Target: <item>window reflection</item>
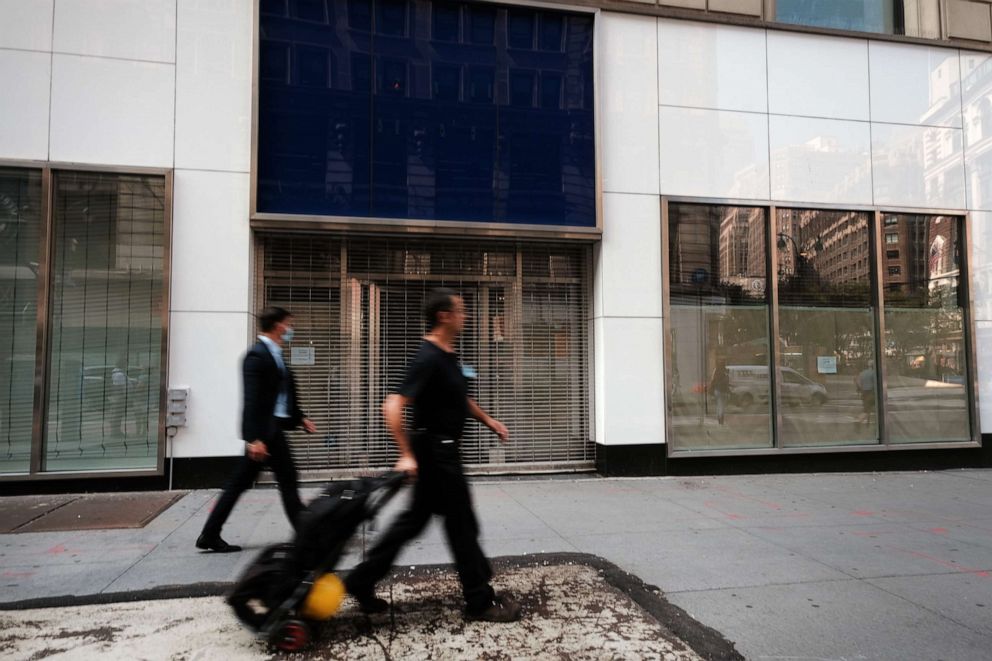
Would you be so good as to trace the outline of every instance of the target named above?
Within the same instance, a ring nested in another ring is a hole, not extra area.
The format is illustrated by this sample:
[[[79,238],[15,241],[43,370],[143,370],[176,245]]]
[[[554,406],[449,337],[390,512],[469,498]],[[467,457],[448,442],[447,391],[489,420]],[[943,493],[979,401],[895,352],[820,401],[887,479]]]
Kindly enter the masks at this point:
[[[766,209],[673,203],[668,206],[670,334],[668,400],[670,408],[673,447],[677,450],[770,447],[824,447],[881,443],[883,430],[888,443],[963,441],[972,439],[964,296],[961,286],[962,217],[881,213],[879,235],[883,245],[876,264],[875,213],[816,209],[776,209],[775,233],[778,334],[774,352],[769,351],[769,301],[766,284]],[[780,423],[773,445],[770,421],[774,391]],[[770,354],[777,354],[777,391],[771,390]],[[884,322],[885,336],[878,340],[878,322]],[[884,302],[884,317],[879,320],[879,296]],[[882,290],[874,290],[880,275]]]
[[[487,6],[472,6],[469,13],[470,19],[469,35],[471,43],[478,45],[492,45],[494,40],[496,17],[496,12],[494,8]]]
[[[860,31],[893,34],[905,34],[903,0],[776,0],[776,20],[787,23]]]
[[[432,7],[433,15],[433,24],[432,39],[435,41],[442,41],[457,42],[459,38],[460,14],[460,5],[452,3],[435,2]]]
[[[780,345],[779,350],[782,409],[781,441],[784,446],[862,444],[879,440],[874,363],[875,332],[871,288],[871,214],[861,212],[779,209],[777,219],[778,275]]]
[[[379,0],[376,4],[377,9],[376,16],[376,24],[377,30],[380,34],[399,37],[405,36],[406,32],[407,4],[406,0]]]
[[[671,365],[669,398],[672,414],[673,445],[677,449],[748,448],[772,446],[769,388],[768,317],[765,240],[767,213],[761,208],[674,204],[669,207],[669,254]]]
[[[262,212],[359,217],[388,217],[586,226],[596,224],[591,16],[478,3],[332,0],[317,3],[328,16],[318,25],[309,4],[291,5],[287,16],[278,3],[265,2],[260,17],[260,50],[257,209]]]
[[[535,13],[533,11],[525,10],[509,9],[507,19],[508,23],[507,32],[507,44],[509,48],[522,49],[533,49]]]
[[[161,346],[163,244],[165,183],[161,177],[60,172],[54,174],[54,207],[50,385],[44,443],[44,468],[48,471],[155,467],[157,460]]]
[[[960,286],[961,219],[954,217],[892,214],[886,216],[899,255],[886,258],[884,277],[886,343],[885,358],[889,436],[892,441],[906,443],[939,440],[967,440],[971,437],[968,407],[968,376],[964,337],[964,303]]]
[[[32,433],[36,350],[37,286],[40,251],[42,180],[41,171],[0,168],[0,337],[4,337],[0,344],[0,473],[29,471]]]

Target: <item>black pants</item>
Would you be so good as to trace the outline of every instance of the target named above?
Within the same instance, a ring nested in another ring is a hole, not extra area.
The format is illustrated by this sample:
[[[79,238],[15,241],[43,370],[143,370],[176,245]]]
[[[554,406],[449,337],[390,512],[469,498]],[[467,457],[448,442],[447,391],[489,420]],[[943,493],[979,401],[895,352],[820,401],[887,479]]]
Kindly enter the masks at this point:
[[[403,545],[421,533],[433,514],[442,515],[448,546],[453,555],[468,612],[484,611],[492,602],[495,593],[489,583],[493,572],[478,542],[479,528],[472,505],[468,484],[463,471],[457,442],[446,442],[427,434],[418,434],[412,440],[413,449],[418,465],[418,474],[411,503],[407,510],[401,513],[370,551],[367,559],[350,573],[345,582],[349,592],[360,596],[370,594],[378,581],[386,575]]]
[[[303,507],[299,497],[297,472],[285,436],[282,432],[278,432],[276,437],[265,443],[270,457],[264,462],[255,461],[246,456],[240,458],[236,469],[223,489],[222,493],[203,527],[202,533],[208,537],[218,536],[235,504],[244,491],[252,486],[263,466],[268,465],[275,474],[285,511],[291,523],[295,528],[298,516]]]

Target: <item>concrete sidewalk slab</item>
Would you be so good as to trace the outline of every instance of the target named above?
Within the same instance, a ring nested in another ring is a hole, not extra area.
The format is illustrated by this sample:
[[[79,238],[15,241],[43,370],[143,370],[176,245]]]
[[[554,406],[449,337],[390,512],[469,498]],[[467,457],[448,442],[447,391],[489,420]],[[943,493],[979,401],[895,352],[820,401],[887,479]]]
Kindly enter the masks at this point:
[[[606,479],[584,476],[473,478],[472,488],[482,530],[482,545],[489,555],[577,551],[599,555],[655,585],[710,626],[728,633],[747,657],[917,659],[984,658],[988,653],[968,656],[976,640],[992,650],[992,636],[981,618],[990,605],[981,595],[992,590],[982,572],[992,572],[992,509],[983,507],[992,497],[992,469],[925,472]],[[27,598],[101,594],[174,585],[178,595],[199,583],[231,581],[263,546],[289,539],[289,528],[276,489],[260,488],[245,494],[224,530],[225,539],[248,547],[245,553],[219,556],[200,553],[192,546],[218,492],[198,491],[188,494],[142,529],[64,533],[0,534],[0,605]],[[441,527],[435,522],[399,557],[399,564],[420,566],[451,562]],[[342,560],[341,568],[353,567],[377,533],[369,528]],[[384,510],[377,531],[405,505],[403,493]],[[305,499],[316,494],[316,487],[306,488]],[[733,596],[748,596],[745,606]]]
[[[570,539],[580,551],[608,558],[650,583],[658,585],[668,592],[780,584],[805,581],[843,580],[849,576],[822,563],[802,557],[779,546],[759,539],[740,529],[692,531],[688,534],[660,536],[655,533],[636,533],[622,536],[606,535],[577,536]]]
[[[988,547],[952,539],[942,534],[889,524],[802,529],[802,531],[783,528],[749,530],[750,534],[835,569],[851,577],[866,578],[906,575],[987,570],[992,563],[992,556]]]
[[[750,659],[854,659],[888,661],[975,661],[988,658],[990,637],[862,581],[845,580],[679,593],[668,593],[668,598],[695,618],[705,623],[719,623],[719,630]]]
[[[992,582],[987,575],[963,574],[955,573],[923,576],[870,579],[868,583],[934,613],[939,613],[948,619],[976,632],[992,636]]]

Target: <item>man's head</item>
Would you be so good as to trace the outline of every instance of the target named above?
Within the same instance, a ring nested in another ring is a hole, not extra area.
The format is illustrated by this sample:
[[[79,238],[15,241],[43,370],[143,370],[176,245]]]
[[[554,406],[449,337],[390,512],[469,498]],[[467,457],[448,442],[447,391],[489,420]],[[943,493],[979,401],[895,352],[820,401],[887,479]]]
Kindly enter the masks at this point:
[[[287,310],[283,308],[274,306],[263,309],[258,318],[259,328],[262,333],[278,341],[291,341],[293,333],[293,318],[291,313]]]
[[[429,293],[425,301],[424,310],[425,320],[432,331],[441,328],[449,329],[455,333],[460,333],[464,327],[465,312],[463,299],[457,292],[448,288],[436,288]]]

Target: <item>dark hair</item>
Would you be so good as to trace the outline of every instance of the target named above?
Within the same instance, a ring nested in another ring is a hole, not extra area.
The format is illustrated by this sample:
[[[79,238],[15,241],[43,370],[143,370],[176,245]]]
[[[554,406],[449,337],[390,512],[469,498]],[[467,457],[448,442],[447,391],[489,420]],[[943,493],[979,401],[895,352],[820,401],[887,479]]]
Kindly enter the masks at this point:
[[[264,308],[258,317],[259,327],[263,333],[271,332],[277,324],[292,316],[290,312],[282,307],[273,307]]]
[[[438,314],[441,312],[451,312],[454,306],[453,299],[460,295],[452,289],[443,287],[433,289],[427,296],[424,305],[423,311],[425,320],[431,330],[438,325]]]

